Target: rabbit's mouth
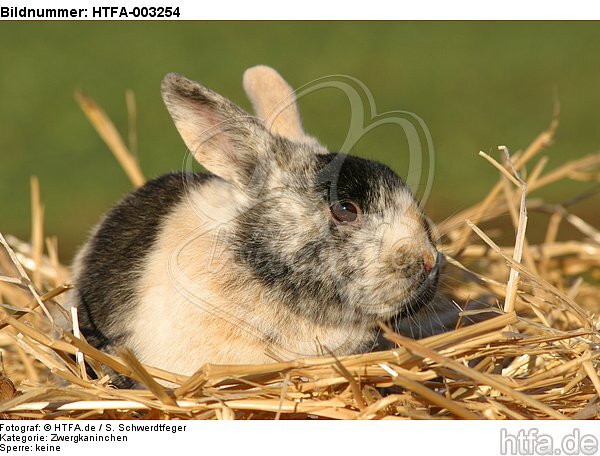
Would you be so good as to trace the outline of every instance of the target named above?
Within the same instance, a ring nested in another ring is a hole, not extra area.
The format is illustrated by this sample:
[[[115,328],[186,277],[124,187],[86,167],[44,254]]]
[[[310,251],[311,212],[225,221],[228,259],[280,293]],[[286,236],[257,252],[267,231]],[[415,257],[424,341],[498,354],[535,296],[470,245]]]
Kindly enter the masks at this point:
[[[395,314],[393,318],[402,319],[413,316],[432,301],[436,294],[438,286],[441,266],[443,258],[442,254],[438,252],[435,264],[425,277],[417,283],[415,288],[406,299],[402,302],[400,311]]]
[[[423,271],[414,277],[402,279],[402,285],[392,280],[389,284],[396,289],[387,287],[387,294],[385,290],[386,286],[379,289],[388,296],[383,299],[378,299],[371,300],[376,304],[371,306],[362,306],[363,315],[368,315],[369,319],[378,321],[399,320],[412,316],[428,305],[434,298],[437,291],[440,274],[442,255],[438,253],[435,264],[429,270]]]
[[[404,303],[402,308],[397,317],[401,319],[409,317],[415,314],[432,301],[436,293],[439,280],[439,268],[435,271],[433,271],[410,297]]]

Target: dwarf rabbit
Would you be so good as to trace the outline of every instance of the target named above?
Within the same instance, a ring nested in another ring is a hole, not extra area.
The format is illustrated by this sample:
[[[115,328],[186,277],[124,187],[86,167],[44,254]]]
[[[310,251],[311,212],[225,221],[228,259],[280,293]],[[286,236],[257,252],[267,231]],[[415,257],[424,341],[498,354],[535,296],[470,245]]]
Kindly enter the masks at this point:
[[[437,290],[440,259],[432,238],[429,222],[401,178],[384,164],[331,151],[304,133],[293,91],[275,70],[260,66],[246,71],[243,84],[258,116],[252,116],[226,98],[176,73],[166,75],[161,86],[163,100],[188,150],[208,172],[174,172],[150,181],[124,198],[104,216],[76,257],[71,305],[78,305],[82,333],[95,347],[110,350],[121,345],[130,348],[143,363],[181,374],[192,374],[205,363],[250,364],[330,353],[340,355],[369,351],[376,340],[377,322],[408,315],[429,302]]]

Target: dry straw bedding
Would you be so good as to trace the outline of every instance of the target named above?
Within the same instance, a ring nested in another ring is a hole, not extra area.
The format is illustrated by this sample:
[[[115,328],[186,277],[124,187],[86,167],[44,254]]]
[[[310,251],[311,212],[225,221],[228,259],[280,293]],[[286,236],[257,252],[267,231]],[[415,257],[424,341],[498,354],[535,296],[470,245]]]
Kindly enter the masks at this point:
[[[382,331],[396,346],[394,350],[341,357],[321,357],[262,365],[206,365],[189,378],[140,364],[129,351],[115,356],[94,349],[76,333],[58,329],[51,320],[61,313],[60,297],[68,288],[69,270],[58,261],[57,240],[43,234],[43,211],[37,179],[32,179],[32,239],[28,244],[8,235],[0,235],[0,346],[3,356],[4,376],[0,377],[0,412],[3,417],[59,419],[109,418],[122,419],[269,419],[298,418],[363,419],[583,419],[600,418],[600,320],[600,231],[562,205],[550,204],[536,197],[537,190],[565,179],[600,183],[600,153],[593,154],[547,171],[548,158],[540,153],[550,145],[559,122],[556,115],[548,129],[536,137],[529,147],[511,155],[501,146],[497,160],[484,153],[479,154],[499,171],[499,180],[481,202],[456,214],[438,226],[446,261],[443,291],[446,301],[462,311],[449,331],[416,340],[396,333],[382,325]],[[105,114],[92,100],[78,93],[80,105],[136,186],[145,181],[130,148],[135,142],[135,131],[130,131],[129,148]],[[103,370],[106,366],[142,382],[144,389],[120,390],[113,388]],[[546,235],[540,244],[529,243],[527,236],[528,213],[540,212]],[[495,230],[508,218],[516,233],[514,245],[498,246],[493,239]],[[89,365],[100,374],[100,380],[90,380],[84,366]],[[567,224],[575,234],[571,239],[560,240]],[[160,386],[160,380],[180,385],[172,390]],[[77,316],[61,311],[68,320]]]

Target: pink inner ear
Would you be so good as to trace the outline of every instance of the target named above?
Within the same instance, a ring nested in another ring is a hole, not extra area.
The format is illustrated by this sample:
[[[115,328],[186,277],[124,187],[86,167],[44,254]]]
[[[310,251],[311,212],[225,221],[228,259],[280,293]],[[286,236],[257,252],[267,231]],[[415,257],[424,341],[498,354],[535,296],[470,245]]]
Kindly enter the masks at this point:
[[[203,155],[210,151],[200,151],[199,149],[207,148],[214,149],[212,153],[221,154],[231,152],[231,144],[224,130],[226,126],[224,122],[210,109],[203,106],[192,105],[184,109],[180,112],[181,116],[175,122],[181,136],[188,147],[194,154],[197,151]]]
[[[199,163],[209,171],[227,180],[233,180],[235,176],[235,158],[234,147],[229,134],[226,130],[227,124],[220,119],[212,110],[204,106],[186,105],[184,109],[180,109],[175,123],[180,134],[186,145]]]

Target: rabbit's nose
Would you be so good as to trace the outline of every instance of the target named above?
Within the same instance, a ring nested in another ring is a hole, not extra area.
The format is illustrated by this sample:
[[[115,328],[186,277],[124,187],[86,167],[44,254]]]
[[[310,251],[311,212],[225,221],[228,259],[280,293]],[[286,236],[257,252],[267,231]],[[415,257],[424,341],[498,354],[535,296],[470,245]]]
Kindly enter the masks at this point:
[[[423,260],[423,267],[426,273],[429,274],[432,272],[433,268],[433,263],[425,256]]]
[[[435,270],[439,269],[439,267],[441,260],[441,254],[437,251],[435,255],[431,252],[427,252],[423,254],[423,268],[427,275],[431,274]]]
[[[424,254],[423,259],[423,268],[427,275],[437,274],[439,271],[443,260],[443,256],[441,252],[437,252],[434,254],[429,252]]]
[[[422,275],[428,276],[433,273],[436,273],[439,268],[440,258],[439,253],[437,256],[430,252],[416,252],[406,248],[399,248],[392,257],[392,266],[396,272],[407,278]]]

